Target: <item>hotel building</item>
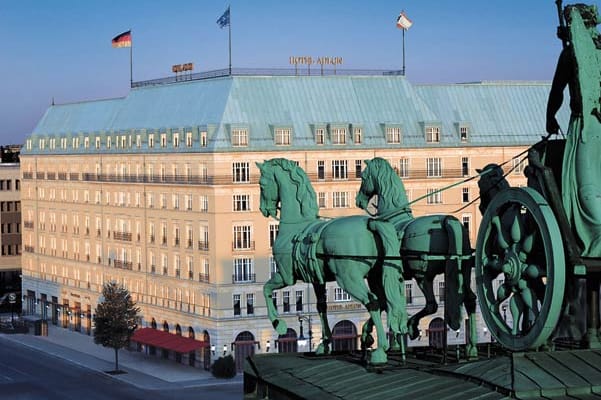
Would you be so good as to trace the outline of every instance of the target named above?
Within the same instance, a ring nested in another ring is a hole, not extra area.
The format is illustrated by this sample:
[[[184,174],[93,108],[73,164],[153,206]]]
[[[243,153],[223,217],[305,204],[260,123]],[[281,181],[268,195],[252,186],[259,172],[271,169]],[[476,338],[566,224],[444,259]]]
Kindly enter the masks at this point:
[[[290,333],[279,338],[267,318],[262,289],[274,268],[270,249],[278,230],[278,221],[264,218],[259,211],[259,171],[254,162],[282,156],[297,161],[310,177],[324,218],[362,213],[353,205],[365,160],[378,156],[389,160],[403,180],[411,201],[472,175],[488,163],[509,161],[505,169],[517,168],[507,176],[513,185],[525,184],[521,159],[511,159],[544,136],[546,101],[550,87],[548,83],[489,82],[441,85],[413,85],[403,76],[385,73],[360,75],[310,76],[226,76],[177,82],[159,81],[136,83],[127,97],[50,106],[26,142],[21,157],[22,185],[24,311],[68,328],[90,334],[93,314],[104,282],[115,280],[126,286],[141,309],[142,327],[151,327],[210,343],[218,354],[234,352],[239,364],[252,352],[308,350],[297,343],[303,320],[306,336],[311,315],[314,348],[320,337],[313,290],[304,282],[275,292],[278,311],[288,323]],[[477,180],[472,180],[422,199],[411,206],[416,216],[435,213],[453,214],[468,227],[474,248],[479,220]],[[368,314],[335,284],[328,284],[329,315],[337,349],[357,347],[357,336]],[[421,322],[424,336],[412,344],[436,344],[442,321],[440,311]],[[422,308],[425,302],[414,282],[406,282],[410,314]],[[208,364],[209,351],[191,354],[163,353],[184,362],[203,359]],[[444,281],[436,279],[436,288],[443,301]],[[463,341],[463,332],[454,340]]]

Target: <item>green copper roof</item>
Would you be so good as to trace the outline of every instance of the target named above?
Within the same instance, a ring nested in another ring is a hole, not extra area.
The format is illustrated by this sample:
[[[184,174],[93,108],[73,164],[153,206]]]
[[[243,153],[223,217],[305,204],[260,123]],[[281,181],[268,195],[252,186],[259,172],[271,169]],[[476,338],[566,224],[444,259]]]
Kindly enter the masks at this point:
[[[291,147],[298,149],[315,149],[315,128],[346,127],[348,134],[346,145],[331,144],[327,134],[324,148],[356,148],[351,135],[353,127],[360,127],[363,133],[362,148],[425,147],[425,126],[441,127],[441,142],[428,146],[511,145],[534,143],[544,132],[544,120],[549,83],[488,83],[441,85],[413,85],[402,76],[235,76],[135,88],[124,98],[50,106],[31,135],[32,148],[23,150],[23,154],[99,152],[81,145],[78,149],[38,148],[38,138],[95,136],[143,134],[143,146],[139,149],[113,147],[107,152],[237,151],[282,150],[274,141],[274,129],[289,127],[292,131]],[[192,147],[147,149],[146,133],[170,132],[184,130],[208,132],[208,147],[200,148],[197,139]],[[247,129],[249,136],[248,147],[231,147],[231,131],[234,127]],[[385,127],[401,127],[401,144],[386,143]],[[469,139],[467,143],[459,141],[458,126],[469,127]],[[558,120],[567,124],[568,112],[563,112]]]

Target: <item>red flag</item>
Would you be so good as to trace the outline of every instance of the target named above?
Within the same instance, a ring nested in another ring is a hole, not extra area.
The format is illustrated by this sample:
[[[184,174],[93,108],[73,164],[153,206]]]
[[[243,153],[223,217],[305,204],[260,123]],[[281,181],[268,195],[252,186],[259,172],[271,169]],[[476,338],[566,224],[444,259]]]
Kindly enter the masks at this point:
[[[131,34],[131,30],[122,33],[118,35],[112,39],[112,47],[116,48],[125,47],[131,47],[132,43]]]

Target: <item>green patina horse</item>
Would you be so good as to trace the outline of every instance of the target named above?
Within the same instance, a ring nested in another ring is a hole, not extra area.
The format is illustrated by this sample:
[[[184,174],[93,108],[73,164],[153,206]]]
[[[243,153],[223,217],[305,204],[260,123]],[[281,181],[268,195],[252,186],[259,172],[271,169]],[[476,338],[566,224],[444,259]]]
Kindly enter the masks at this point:
[[[279,232],[273,246],[273,254],[278,270],[265,284],[263,289],[270,320],[279,335],[287,332],[286,322],[280,319],[273,303],[272,291],[295,284],[299,280],[313,284],[317,301],[317,307],[322,327],[322,342],[317,349],[317,353],[328,353],[331,333],[328,323],[325,282],[334,281],[353,298],[365,306],[376,329],[379,347],[371,353],[371,364],[385,363],[387,359],[386,351],[389,347],[381,317],[381,310],[387,310],[389,327],[397,337],[406,333],[407,320],[401,264],[399,260],[385,260],[386,245],[376,233],[368,228],[369,217],[355,216],[323,220],[318,217],[318,208],[315,193],[305,172],[292,161],[280,157],[256,164],[261,172],[260,185],[261,196],[260,209],[264,216],[280,219]],[[384,275],[390,278],[384,280]]]
[[[400,255],[403,260],[404,279],[415,279],[426,299],[426,304],[424,308],[409,318],[408,327],[410,338],[415,339],[419,334],[419,322],[421,318],[437,311],[438,306],[433,289],[433,281],[436,275],[445,273],[445,320],[451,329],[458,330],[461,322],[460,304],[464,305],[469,316],[470,326],[468,337],[467,355],[471,358],[477,357],[476,306],[476,297],[470,286],[472,269],[474,260],[468,234],[459,220],[449,215],[433,215],[414,218],[411,211],[403,183],[387,161],[381,158],[364,161],[368,165],[362,173],[362,180],[360,189],[356,196],[356,206],[366,210],[370,201],[377,194],[377,217],[382,223],[392,225],[400,243]]]

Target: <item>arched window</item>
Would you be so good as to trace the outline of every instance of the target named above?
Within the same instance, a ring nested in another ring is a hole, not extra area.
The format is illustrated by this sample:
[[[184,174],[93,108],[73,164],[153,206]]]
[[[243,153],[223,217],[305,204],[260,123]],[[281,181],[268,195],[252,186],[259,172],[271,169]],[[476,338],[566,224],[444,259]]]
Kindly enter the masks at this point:
[[[433,319],[430,323],[428,328],[429,346],[435,348],[442,349],[444,345],[444,335],[445,327],[444,320],[439,317]]]
[[[248,331],[244,331],[237,335],[234,343],[234,347],[236,366],[238,373],[243,371],[245,359],[249,356],[254,355],[255,349],[255,339],[253,334]]]
[[[298,352],[297,332],[291,328],[288,328],[286,334],[278,336],[277,345],[278,352],[281,353]]]
[[[355,326],[352,322],[347,320],[344,320],[337,323],[334,327],[332,331],[332,350],[337,351],[350,351],[357,350],[357,330]]]

